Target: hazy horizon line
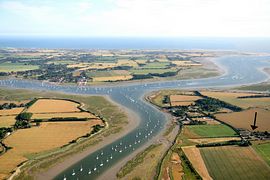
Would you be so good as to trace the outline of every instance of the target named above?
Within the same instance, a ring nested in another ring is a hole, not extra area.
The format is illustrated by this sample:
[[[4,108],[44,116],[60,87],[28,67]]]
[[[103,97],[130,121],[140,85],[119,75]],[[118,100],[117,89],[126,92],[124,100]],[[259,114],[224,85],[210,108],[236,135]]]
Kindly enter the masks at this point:
[[[246,38],[253,39],[261,39],[270,38],[270,36],[99,36],[81,35],[39,35],[35,34],[29,35],[30,34],[24,35],[18,35],[4,34],[0,34],[0,38],[4,38],[6,37],[10,38],[14,37],[15,38],[32,37],[36,37],[40,38],[44,37],[49,38],[124,38],[147,38],[151,39],[156,38],[164,39],[177,38],[200,38],[204,39],[205,38],[214,39],[218,38],[227,39],[248,39]]]

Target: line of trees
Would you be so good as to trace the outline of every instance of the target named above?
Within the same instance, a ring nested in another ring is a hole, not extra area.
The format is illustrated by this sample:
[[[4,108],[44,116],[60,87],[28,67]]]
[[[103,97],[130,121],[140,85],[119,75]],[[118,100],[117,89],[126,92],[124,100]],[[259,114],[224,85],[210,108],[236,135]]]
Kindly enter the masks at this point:
[[[16,121],[14,127],[16,129],[20,129],[29,128],[31,127],[30,120],[33,114],[28,112],[24,112],[19,114],[16,116]]]
[[[14,103],[4,103],[0,105],[0,110],[6,109],[10,109],[18,107],[24,107],[24,104],[22,103],[18,105]]]
[[[248,141],[244,140],[229,140],[231,141],[221,142],[212,143],[202,144],[197,144],[196,147],[211,147],[224,146],[233,145],[244,146],[248,146],[252,144]]]
[[[1,127],[0,130],[0,139],[3,139],[8,132],[12,132],[12,128]]]
[[[237,112],[242,110],[243,109],[239,107],[225,102],[215,98],[208,97],[204,97],[204,99],[200,99],[196,101],[195,102],[196,105],[203,111],[215,112],[221,109],[222,108],[226,108],[231,110]]]
[[[254,95],[248,96],[244,96],[236,97],[240,99],[251,98],[261,98],[270,97],[269,93],[268,95]]]

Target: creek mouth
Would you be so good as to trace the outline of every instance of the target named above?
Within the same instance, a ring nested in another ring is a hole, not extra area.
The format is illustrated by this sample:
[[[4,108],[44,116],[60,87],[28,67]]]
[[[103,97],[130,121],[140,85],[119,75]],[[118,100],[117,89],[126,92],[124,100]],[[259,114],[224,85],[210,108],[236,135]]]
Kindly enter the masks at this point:
[[[268,79],[268,76],[260,71],[259,69],[263,67],[270,66],[265,60],[269,60],[269,57],[265,56],[229,56],[217,59],[219,65],[226,69],[226,74],[218,77],[192,80],[178,80],[159,82],[154,82],[138,84],[139,83],[116,86],[88,86],[84,87],[55,85],[53,84],[27,80],[10,79],[0,80],[0,86],[11,88],[19,88],[35,90],[42,90],[55,91],[74,94],[101,95],[107,95],[115,102],[131,110],[136,113],[140,120],[139,125],[123,137],[100,149],[90,154],[69,167],[58,174],[54,179],[97,179],[100,175],[113,166],[122,159],[130,154],[137,149],[149,142],[163,130],[167,120],[166,115],[142,99],[145,94],[154,90],[165,89],[193,89],[202,88],[225,87],[242,85],[262,82]]]

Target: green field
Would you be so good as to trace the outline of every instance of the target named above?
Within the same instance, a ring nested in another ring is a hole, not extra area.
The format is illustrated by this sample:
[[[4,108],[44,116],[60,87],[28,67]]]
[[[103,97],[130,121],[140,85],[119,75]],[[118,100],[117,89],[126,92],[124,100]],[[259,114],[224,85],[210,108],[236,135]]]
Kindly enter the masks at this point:
[[[207,69],[203,67],[196,67],[194,68],[185,68],[181,70],[179,74],[179,78],[184,79],[193,79],[202,78],[206,78],[214,76],[218,76],[219,74],[219,72],[217,70],[213,69]]]
[[[217,124],[219,125],[194,125],[186,126],[187,129],[193,133],[198,135],[202,137],[225,137],[234,136],[238,136],[234,130],[227,126],[222,124]]]
[[[162,74],[168,72],[176,72],[176,70],[174,69],[133,69],[129,71],[133,74],[145,75],[148,74],[152,73],[150,74]]]
[[[65,65],[71,64],[75,64],[76,62],[77,61],[67,60],[58,60],[60,61],[54,60],[56,61],[50,61],[46,63],[49,64],[61,65],[59,64],[64,65],[67,64]]]
[[[213,179],[224,180],[230,179],[231,180],[249,180],[247,179],[253,180],[257,179],[260,180],[269,179],[270,171],[270,167],[260,159],[250,147],[228,146],[221,147],[216,147],[200,148],[200,151],[210,175]]]
[[[0,72],[14,72],[23,71],[34,70],[39,68],[39,66],[35,65],[28,65],[23,63],[19,63],[3,62],[5,63],[0,63]]]
[[[95,58],[95,62],[102,63],[110,63],[117,62],[118,58],[119,57],[113,56],[96,56]]]
[[[154,62],[152,63],[145,63],[147,64],[141,67],[144,69],[159,69],[166,68],[171,64],[168,62]]]
[[[268,141],[264,143],[258,143],[256,142],[252,143],[252,146],[256,151],[266,162],[270,167],[270,141]]]

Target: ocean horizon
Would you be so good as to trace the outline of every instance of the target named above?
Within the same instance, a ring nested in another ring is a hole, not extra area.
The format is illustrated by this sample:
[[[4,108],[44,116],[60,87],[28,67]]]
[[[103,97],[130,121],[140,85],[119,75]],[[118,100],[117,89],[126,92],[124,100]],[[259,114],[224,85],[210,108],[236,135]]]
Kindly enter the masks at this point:
[[[20,36],[0,36],[0,48],[31,48],[66,49],[170,49],[193,50],[197,49],[220,50],[234,50],[241,51],[264,52],[270,52],[270,38],[236,38],[214,37],[166,37],[168,38],[162,37],[62,37]]]

